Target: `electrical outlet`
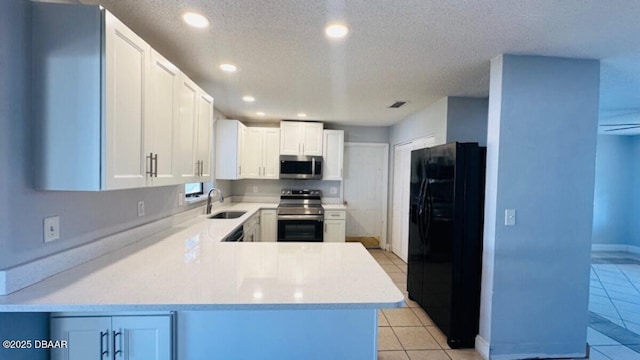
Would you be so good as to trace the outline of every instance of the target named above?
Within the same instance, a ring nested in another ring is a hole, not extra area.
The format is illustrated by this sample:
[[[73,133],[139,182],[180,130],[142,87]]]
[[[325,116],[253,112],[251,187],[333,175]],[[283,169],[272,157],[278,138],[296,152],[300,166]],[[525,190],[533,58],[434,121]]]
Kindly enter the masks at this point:
[[[253,193],[257,193],[258,191],[258,186],[253,186],[252,189]]]
[[[178,206],[184,206],[185,198],[184,193],[180,192],[178,194]]]
[[[139,201],[137,205],[137,211],[138,217],[146,216],[145,215],[145,208],[144,201]]]
[[[337,194],[337,187],[330,187],[330,194],[335,194],[333,195]]]
[[[44,225],[43,229],[44,233],[44,243],[59,239],[60,228],[59,227],[59,216],[54,216],[50,217],[44,219]]]

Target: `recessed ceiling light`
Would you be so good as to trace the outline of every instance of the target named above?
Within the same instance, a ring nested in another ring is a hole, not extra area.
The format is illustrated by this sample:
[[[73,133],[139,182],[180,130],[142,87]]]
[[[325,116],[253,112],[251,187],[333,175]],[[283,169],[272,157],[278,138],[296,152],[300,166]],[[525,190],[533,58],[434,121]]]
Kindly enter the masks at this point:
[[[254,102],[255,100],[255,98],[251,96],[243,96],[242,100],[246,102]]]
[[[260,116],[264,116],[267,114],[264,112],[256,112],[256,115]]]
[[[182,17],[184,22],[189,25],[193,27],[200,28],[205,28],[209,26],[209,21],[207,18],[200,14],[192,12],[187,12],[182,15]]]
[[[235,72],[237,71],[237,67],[235,65],[226,63],[224,64],[222,64],[218,67],[222,70],[226,72]]]
[[[297,115],[298,117],[302,117],[303,118],[307,116],[307,114],[305,113],[298,113]]]
[[[343,38],[348,34],[349,30],[347,26],[342,24],[334,24],[327,26],[325,29],[325,34],[330,38],[338,39],[339,38]]]

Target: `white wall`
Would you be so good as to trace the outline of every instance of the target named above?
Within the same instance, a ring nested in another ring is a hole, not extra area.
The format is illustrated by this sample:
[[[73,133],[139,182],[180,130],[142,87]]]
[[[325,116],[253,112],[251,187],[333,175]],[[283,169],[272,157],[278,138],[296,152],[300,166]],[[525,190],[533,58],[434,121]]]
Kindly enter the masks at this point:
[[[324,127],[325,129],[344,130],[345,134],[344,142],[358,142],[381,143],[389,143],[390,127],[357,126],[346,126],[327,123]]]
[[[187,208],[177,206],[177,194],[184,191],[182,186],[173,186],[135,190],[110,191],[98,193],[38,191],[33,190],[33,125],[29,110],[34,106],[30,102],[30,2],[22,0],[2,0],[0,4],[0,66],[3,70],[0,88],[0,170],[0,260],[0,269],[7,268],[58,252],[155,220],[180,212]],[[60,215],[60,240],[43,244],[43,217]],[[146,217],[137,218],[137,203],[140,199],[145,201]]]
[[[585,355],[589,284],[589,276],[599,85],[599,61],[505,55],[492,60],[491,73],[487,169],[482,296],[480,336],[489,344],[492,359],[504,359],[560,357],[580,357]],[[517,209],[516,226],[504,227],[504,209]]]
[[[391,148],[397,144],[414,140],[429,135],[434,135],[437,146],[438,145],[446,143],[447,109],[448,102],[446,96],[420,111],[395,124],[391,127],[389,143]]]

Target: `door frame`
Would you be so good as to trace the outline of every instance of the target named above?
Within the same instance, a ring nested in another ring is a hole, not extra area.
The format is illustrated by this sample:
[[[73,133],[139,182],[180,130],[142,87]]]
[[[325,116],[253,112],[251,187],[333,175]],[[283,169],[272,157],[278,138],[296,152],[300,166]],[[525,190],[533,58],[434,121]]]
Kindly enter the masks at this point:
[[[395,160],[395,155],[398,148],[405,146],[410,147],[409,156],[409,163],[410,161],[410,155],[411,151],[428,147],[436,146],[435,134],[428,134],[421,137],[407,141],[398,143],[393,145],[393,168],[391,169],[393,182],[391,192],[391,200],[390,224],[390,236],[393,236],[393,225],[396,219],[394,217],[394,208],[397,201],[403,199],[395,199],[395,193],[396,181],[398,176],[395,171],[396,167]],[[387,250],[393,252],[393,237],[392,242]],[[409,168],[409,176],[411,171]]]
[[[382,204],[380,236],[380,249],[388,249],[387,238],[387,233],[388,229],[387,224],[389,214],[387,210],[388,202],[388,197],[389,155],[389,143],[352,142],[345,142],[344,145],[346,154],[347,147],[371,147],[383,149],[382,168]],[[344,200],[344,178],[341,184],[341,192],[343,195],[343,202]],[[347,212],[348,210],[348,203],[347,205]]]

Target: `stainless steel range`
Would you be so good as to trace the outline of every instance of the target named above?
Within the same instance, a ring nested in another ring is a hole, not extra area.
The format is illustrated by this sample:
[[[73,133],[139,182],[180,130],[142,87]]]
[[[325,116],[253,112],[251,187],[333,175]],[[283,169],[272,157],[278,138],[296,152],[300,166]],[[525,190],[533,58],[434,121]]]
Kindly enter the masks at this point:
[[[277,210],[278,218],[278,241],[305,242],[322,242],[324,229],[324,210],[321,204],[322,191],[318,190],[296,190],[286,189],[281,191],[280,203]]]

